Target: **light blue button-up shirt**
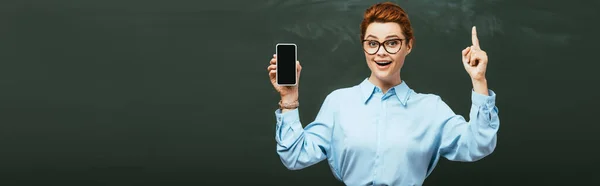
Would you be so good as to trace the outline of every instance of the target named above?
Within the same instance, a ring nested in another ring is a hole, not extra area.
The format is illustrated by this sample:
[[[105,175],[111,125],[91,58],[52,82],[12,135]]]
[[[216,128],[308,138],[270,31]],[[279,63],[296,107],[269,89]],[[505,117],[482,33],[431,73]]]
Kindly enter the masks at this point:
[[[498,109],[495,105],[495,94],[491,89],[488,96],[471,91],[472,103],[468,122],[461,116],[454,113],[451,109],[439,96],[432,94],[416,93],[404,81],[383,94],[380,88],[369,82],[368,78],[358,85],[335,90],[327,96],[315,120],[303,128],[299,118],[298,108],[284,113],[279,109],[275,111],[277,152],[287,169],[296,170],[310,166],[326,159],[335,177],[347,185],[422,185],[426,177],[430,174],[441,157],[454,161],[472,162],[480,159],[492,153],[496,145],[496,136],[499,126]]]

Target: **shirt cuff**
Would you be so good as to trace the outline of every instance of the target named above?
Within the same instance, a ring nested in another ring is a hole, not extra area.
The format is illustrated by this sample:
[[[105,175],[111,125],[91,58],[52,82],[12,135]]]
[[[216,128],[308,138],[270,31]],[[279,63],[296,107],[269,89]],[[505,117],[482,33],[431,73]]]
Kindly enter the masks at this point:
[[[495,107],[495,102],[496,96],[495,92],[489,89],[488,90],[488,94],[490,95],[485,95],[478,93],[473,90],[472,91],[472,97],[471,95],[472,102],[475,106],[484,108],[484,110],[488,110]]]
[[[299,115],[298,108],[287,111],[288,112],[282,113],[281,109],[277,109],[275,112],[275,114],[277,122],[277,126],[280,127],[283,125],[289,126],[294,130],[298,130],[301,125],[299,125]]]

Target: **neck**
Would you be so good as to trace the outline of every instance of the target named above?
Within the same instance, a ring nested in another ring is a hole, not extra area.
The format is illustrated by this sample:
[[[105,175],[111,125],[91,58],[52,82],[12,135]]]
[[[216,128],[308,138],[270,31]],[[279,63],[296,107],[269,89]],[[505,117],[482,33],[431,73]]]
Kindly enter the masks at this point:
[[[376,86],[380,88],[383,92],[384,94],[392,87],[399,85],[402,81],[399,74],[392,77],[390,80],[383,80],[379,79],[372,73],[368,80]]]

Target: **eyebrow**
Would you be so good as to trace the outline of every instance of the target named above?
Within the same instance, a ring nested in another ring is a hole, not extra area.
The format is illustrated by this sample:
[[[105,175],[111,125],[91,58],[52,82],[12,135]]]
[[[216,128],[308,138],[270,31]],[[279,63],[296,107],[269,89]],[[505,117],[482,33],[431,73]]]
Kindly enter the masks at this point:
[[[386,37],[386,39],[389,38],[395,38],[393,37],[401,38],[399,36],[395,35],[390,35]],[[377,39],[377,37],[373,35],[368,35],[367,38],[370,37]]]

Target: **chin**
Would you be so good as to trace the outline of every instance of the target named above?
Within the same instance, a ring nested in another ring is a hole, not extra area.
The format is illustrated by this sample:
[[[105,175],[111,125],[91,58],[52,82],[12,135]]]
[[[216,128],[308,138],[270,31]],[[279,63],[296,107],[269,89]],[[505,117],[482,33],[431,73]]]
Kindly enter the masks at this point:
[[[386,73],[384,74],[376,74],[376,77],[382,81],[388,82],[392,80],[393,78],[392,76]]]
[[[374,72],[375,77],[380,80],[383,81],[389,81],[393,79],[393,73],[391,73],[388,71],[381,71],[376,69]]]

